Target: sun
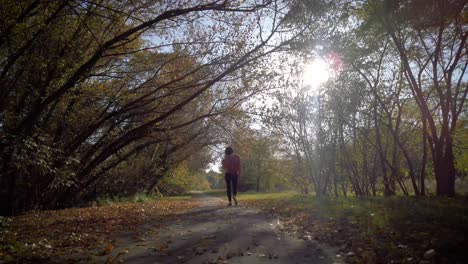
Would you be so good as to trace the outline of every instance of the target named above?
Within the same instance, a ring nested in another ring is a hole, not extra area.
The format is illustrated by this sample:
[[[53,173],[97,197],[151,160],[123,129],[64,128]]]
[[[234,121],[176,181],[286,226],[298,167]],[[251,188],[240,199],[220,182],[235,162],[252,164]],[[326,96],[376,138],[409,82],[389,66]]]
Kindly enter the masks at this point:
[[[317,90],[321,84],[327,82],[330,77],[330,73],[331,69],[328,63],[321,59],[314,59],[313,61],[304,65],[302,78],[302,82],[304,86],[310,86],[313,90]]]

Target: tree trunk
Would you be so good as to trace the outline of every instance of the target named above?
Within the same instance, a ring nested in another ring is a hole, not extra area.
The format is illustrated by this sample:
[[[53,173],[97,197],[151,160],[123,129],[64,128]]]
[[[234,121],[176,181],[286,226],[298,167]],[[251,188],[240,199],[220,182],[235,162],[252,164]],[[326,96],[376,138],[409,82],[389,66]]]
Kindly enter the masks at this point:
[[[451,142],[447,142],[445,146],[445,156],[444,154],[443,147],[440,141],[438,141],[435,147],[436,154],[434,158],[434,166],[435,174],[437,185],[436,191],[437,195],[448,196],[455,196],[455,171],[453,150]]]
[[[385,161],[385,155],[383,152],[381,141],[380,126],[379,121],[377,115],[377,101],[374,106],[373,112],[375,125],[377,150],[379,155],[382,172],[384,184],[384,195],[386,196],[395,195],[394,191],[390,189],[390,186],[388,178],[386,166]]]
[[[420,195],[424,196],[425,194],[425,172],[427,160],[427,144],[426,125],[426,120],[423,116],[423,155],[421,165],[420,175],[419,182]]]

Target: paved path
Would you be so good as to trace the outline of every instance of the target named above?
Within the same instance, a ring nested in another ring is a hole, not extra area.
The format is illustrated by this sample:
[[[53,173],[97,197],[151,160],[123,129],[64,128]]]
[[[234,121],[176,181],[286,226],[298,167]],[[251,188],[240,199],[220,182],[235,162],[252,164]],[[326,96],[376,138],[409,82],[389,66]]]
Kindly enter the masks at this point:
[[[280,230],[282,226],[279,220],[273,217],[242,206],[236,207],[227,207],[225,202],[219,198],[209,197],[200,197],[202,206],[188,213],[181,215],[178,219],[153,225],[149,225],[142,231],[131,230],[117,239],[115,247],[110,257],[114,257],[120,252],[128,250],[126,254],[119,256],[126,263],[320,263],[341,263],[335,259],[331,249],[320,245],[317,242],[295,238]]]

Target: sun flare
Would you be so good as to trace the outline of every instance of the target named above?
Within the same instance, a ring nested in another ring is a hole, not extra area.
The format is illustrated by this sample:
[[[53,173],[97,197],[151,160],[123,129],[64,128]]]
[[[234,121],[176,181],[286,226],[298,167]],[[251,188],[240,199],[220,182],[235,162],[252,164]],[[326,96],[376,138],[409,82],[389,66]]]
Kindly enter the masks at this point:
[[[302,79],[303,85],[310,86],[313,90],[318,89],[321,84],[327,82],[330,77],[330,66],[324,60],[320,59],[314,59],[313,61],[304,65]]]

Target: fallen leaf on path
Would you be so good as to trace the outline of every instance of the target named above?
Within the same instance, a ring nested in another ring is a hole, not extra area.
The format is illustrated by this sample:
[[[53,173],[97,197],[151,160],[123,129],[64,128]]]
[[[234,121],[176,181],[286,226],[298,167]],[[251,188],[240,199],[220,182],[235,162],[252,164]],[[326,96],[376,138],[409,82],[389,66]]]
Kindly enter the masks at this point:
[[[2,243],[13,246],[6,248],[0,248],[2,260],[10,259],[14,262],[23,258],[26,254],[28,258],[39,258],[43,262],[51,262],[64,263],[73,255],[73,262],[87,259],[91,254],[106,255],[112,251],[114,242],[110,243],[117,234],[131,230],[137,230],[144,223],[156,223],[170,217],[174,217],[200,205],[198,200],[158,200],[145,203],[117,203],[106,206],[98,207],[75,208],[27,213],[22,215],[8,218],[9,226],[3,227]],[[145,241],[146,239],[137,238],[141,241]]]
[[[135,238],[136,240],[141,242],[146,241],[146,239],[140,236],[136,236]]]
[[[156,243],[155,247],[154,247],[156,251],[164,251],[168,250],[169,247],[168,244],[162,243]]]
[[[101,254],[101,255],[105,255],[110,254],[114,247],[113,245],[109,243]]]

